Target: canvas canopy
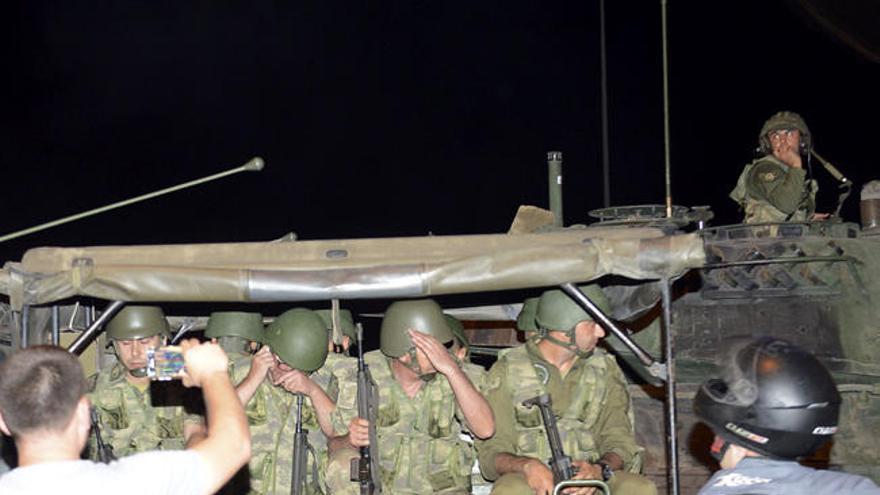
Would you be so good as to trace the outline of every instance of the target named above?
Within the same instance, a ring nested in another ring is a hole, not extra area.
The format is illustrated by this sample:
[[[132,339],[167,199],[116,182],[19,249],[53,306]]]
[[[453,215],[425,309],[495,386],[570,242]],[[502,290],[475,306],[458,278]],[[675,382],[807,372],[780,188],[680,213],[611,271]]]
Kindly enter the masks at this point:
[[[12,306],[47,304],[77,295],[124,301],[259,302],[412,297],[548,286],[568,282],[585,282],[611,273],[635,279],[673,278],[704,263],[703,241],[695,234],[669,236],[654,228],[582,228],[543,233],[471,235],[281,242],[88,247],[80,248],[38,248],[27,251],[20,263],[7,263],[0,275],[0,291],[8,295]]]

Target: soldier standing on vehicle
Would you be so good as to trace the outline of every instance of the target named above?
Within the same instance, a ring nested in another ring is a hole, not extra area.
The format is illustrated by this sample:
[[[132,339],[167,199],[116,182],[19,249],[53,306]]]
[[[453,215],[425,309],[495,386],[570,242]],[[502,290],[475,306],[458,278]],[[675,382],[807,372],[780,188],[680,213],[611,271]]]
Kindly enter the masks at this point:
[[[308,440],[313,450],[307,462],[306,494],[323,493],[322,475],[327,454],[327,437],[333,434],[330,415],[334,408],[337,386],[335,379],[319,371],[325,361],[328,351],[328,334],[321,319],[313,310],[296,308],[279,315],[266,329],[265,344],[255,355],[250,366],[235,369],[233,380],[237,384],[237,391],[245,407],[252,438],[253,454],[249,467],[251,491],[271,495],[290,495],[292,486],[293,444],[296,425],[297,393],[306,397],[302,411],[303,428],[308,430]]]
[[[633,413],[625,379],[614,358],[595,346],[604,335],[603,328],[559,289],[543,293],[537,304],[535,319],[537,329],[526,344],[503,351],[489,372],[484,383],[484,392],[496,415],[497,432],[493,438],[477,444],[482,469],[486,479],[495,480],[493,494],[551,494],[554,487],[553,473],[546,463],[552,455],[539,408],[523,405],[524,401],[546,394],[551,396],[564,453],[572,459],[576,473],[573,479],[606,480],[613,493],[638,494],[656,494],[656,486],[640,474],[643,449],[636,444],[633,426]],[[606,313],[609,303],[598,286],[592,285],[580,289]],[[593,489],[583,488],[573,493],[590,493]],[[530,327],[526,314],[522,326]]]
[[[250,442],[245,415],[226,373],[227,359],[220,347],[191,340],[180,343],[186,372],[182,378],[185,386],[201,387],[208,417],[208,430],[204,439],[189,450],[141,453],[107,464],[81,460],[80,454],[86,444],[90,426],[90,404],[85,394],[87,385],[82,368],[74,356],[59,347],[37,346],[18,351],[0,367],[0,430],[13,437],[17,445],[19,467],[0,478],[0,493],[7,495],[94,494],[99,493],[207,495],[216,491],[249,458]]]
[[[809,468],[796,463],[798,458],[810,455],[830,439],[837,430],[841,398],[831,375],[814,356],[786,341],[769,337],[754,340],[739,339],[729,344],[720,364],[721,378],[704,381],[694,400],[694,413],[712,429],[716,436],[710,451],[722,467],[700,491],[699,495],[772,494],[834,494],[879,495],[880,488],[867,478],[839,472]]]
[[[470,493],[471,464],[468,460],[469,447],[459,436],[464,426],[477,438],[487,438],[494,433],[494,419],[489,405],[450,352],[454,338],[439,305],[432,300],[395,301],[386,311],[381,327],[380,350],[367,353],[364,357],[379,393],[377,418],[373,418],[376,432],[383,493],[448,493]],[[333,418],[337,431],[349,434],[333,441],[330,465],[327,472],[328,487],[332,493],[358,493],[358,484],[351,481],[350,460],[358,456],[357,449],[369,445],[369,419],[357,417],[356,397],[341,392]]]
[[[745,213],[744,223],[785,222],[789,221],[800,222],[827,218],[828,214],[815,214],[815,199],[818,188],[816,181],[807,177],[804,161],[809,155],[812,144],[812,137],[806,123],[796,112],[782,111],[771,116],[764,124],[759,134],[759,150],[763,155],[745,166],[730,197],[741,205]]]
[[[200,417],[194,414],[198,400],[177,381],[153,382],[146,376],[147,351],[164,345],[170,329],[161,308],[153,306],[126,306],[107,324],[106,332],[113,345],[118,362],[109,369],[100,371],[90,378],[91,389],[89,398],[97,413],[97,425],[104,443],[111,447],[116,458],[150,450],[168,450],[183,449],[185,444],[200,437],[205,430]],[[95,435],[91,436],[89,454],[92,459],[100,460]]]

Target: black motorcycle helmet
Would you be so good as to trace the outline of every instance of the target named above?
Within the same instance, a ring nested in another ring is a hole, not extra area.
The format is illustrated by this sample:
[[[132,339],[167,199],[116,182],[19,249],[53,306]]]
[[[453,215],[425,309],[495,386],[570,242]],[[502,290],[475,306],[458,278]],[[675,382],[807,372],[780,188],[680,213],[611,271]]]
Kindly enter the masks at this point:
[[[700,388],[694,399],[694,412],[724,440],[773,458],[794,459],[813,453],[837,431],[839,412],[841,399],[831,375],[815,357],[789,342],[771,337],[764,337],[757,339],[737,339],[728,346],[720,364],[722,378],[707,380]]]

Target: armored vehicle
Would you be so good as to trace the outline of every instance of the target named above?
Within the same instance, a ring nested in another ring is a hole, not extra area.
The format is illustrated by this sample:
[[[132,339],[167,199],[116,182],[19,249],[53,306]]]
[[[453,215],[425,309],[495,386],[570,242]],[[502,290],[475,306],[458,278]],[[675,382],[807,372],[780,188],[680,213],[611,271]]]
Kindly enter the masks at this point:
[[[841,427],[833,446],[808,461],[880,478],[880,450],[871,436],[880,429],[880,309],[880,238],[877,234],[878,200],[869,197],[863,207],[863,226],[840,221],[706,227],[712,213],[707,208],[621,207],[593,212],[598,223],[562,228],[559,212],[523,206],[506,234],[223,244],[38,248],[27,251],[20,262],[8,262],[0,273],[0,292],[8,298],[0,313],[0,353],[36,343],[62,343],[85,355],[93,368],[104,366],[105,354],[88,345],[99,334],[103,324],[127,302],[175,303],[185,302],[258,304],[280,302],[403,298],[484,292],[496,293],[502,311],[461,310],[472,344],[496,345],[503,340],[504,324],[487,324],[482,320],[504,320],[513,329],[520,301],[503,299],[509,290],[561,286],[614,335],[606,340],[629,370],[640,442],[647,447],[646,471],[669,493],[694,493],[716,466],[706,455],[711,433],[697,423],[689,405],[699,383],[712,372],[717,352],[727,337],[772,335],[792,340],[817,355],[835,376],[844,399]],[[572,285],[598,279],[613,303],[612,313],[605,315]],[[179,334],[201,321],[186,317],[172,322]],[[510,332],[508,344],[523,338]]]

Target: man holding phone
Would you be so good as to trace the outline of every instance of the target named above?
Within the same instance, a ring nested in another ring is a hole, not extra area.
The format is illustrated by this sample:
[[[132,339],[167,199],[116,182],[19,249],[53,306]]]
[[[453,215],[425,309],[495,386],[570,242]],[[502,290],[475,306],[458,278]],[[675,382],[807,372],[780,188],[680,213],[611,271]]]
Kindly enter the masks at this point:
[[[87,385],[81,366],[73,355],[58,347],[38,346],[19,351],[0,365],[0,430],[14,438],[18,452],[19,467],[0,478],[0,491],[3,495],[74,493],[181,494],[209,494],[221,487],[250,457],[250,438],[245,414],[227,374],[227,358],[217,344],[201,344],[194,340],[180,343],[186,369],[182,378],[185,386],[201,387],[207,412],[208,428],[206,437],[194,447],[184,451],[143,453],[106,464],[79,459],[89,436],[90,424],[90,404],[86,392]]]

